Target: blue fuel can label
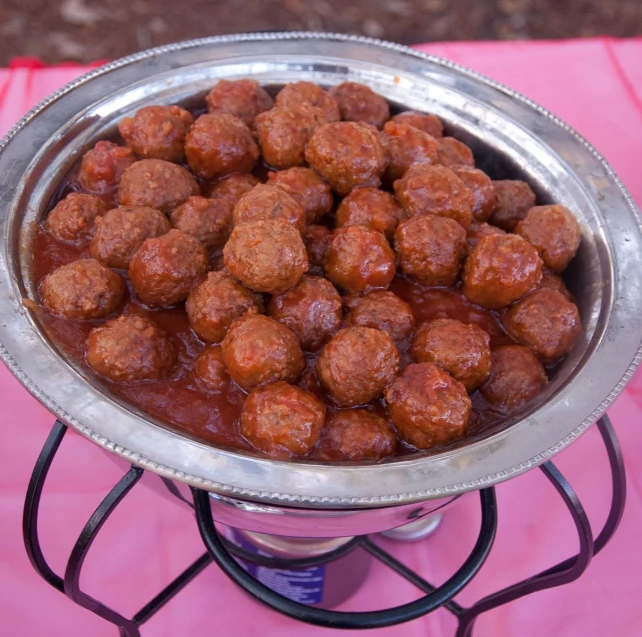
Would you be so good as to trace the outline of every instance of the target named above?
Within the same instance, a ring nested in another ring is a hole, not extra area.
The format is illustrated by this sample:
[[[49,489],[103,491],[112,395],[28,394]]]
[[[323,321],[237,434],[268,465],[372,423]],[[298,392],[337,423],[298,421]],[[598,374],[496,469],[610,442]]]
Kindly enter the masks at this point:
[[[323,592],[326,574],[326,565],[301,569],[275,569],[249,563],[241,559],[236,559],[246,571],[260,582],[274,591],[293,601],[309,605],[318,604],[323,601]],[[234,529],[230,529],[230,540],[239,547],[256,554],[270,557],[272,555],[258,548],[241,533]]]

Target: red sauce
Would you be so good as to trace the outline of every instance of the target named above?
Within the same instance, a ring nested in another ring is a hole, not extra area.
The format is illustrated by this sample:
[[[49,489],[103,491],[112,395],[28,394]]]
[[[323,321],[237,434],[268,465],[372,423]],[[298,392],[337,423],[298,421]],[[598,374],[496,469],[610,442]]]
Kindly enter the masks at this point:
[[[43,310],[38,310],[42,325],[63,356],[118,397],[194,438],[217,446],[240,449],[252,448],[239,433],[238,420],[246,393],[232,382],[227,393],[214,395],[202,392],[191,376],[194,358],[206,347],[190,328],[183,307],[150,310],[139,303],[132,293],[127,272],[119,271],[128,283],[129,291],[121,311],[136,312],[153,318],[171,337],[179,352],[179,363],[174,374],[163,380],[121,384],[97,377],[86,364],[84,356],[86,338],[90,330],[105,320],[83,321],[56,318]],[[458,289],[427,288],[397,275],[390,289],[410,304],[418,322],[439,318],[453,318],[477,324],[489,333],[493,347],[513,342],[503,329],[497,314],[469,303]],[[32,272],[34,282],[39,283],[45,275],[62,265],[88,256],[88,248],[63,244],[38,226],[34,236]],[[491,409],[479,394],[475,392],[469,432],[476,432],[498,422],[502,418]],[[330,415],[335,409],[317,379],[314,369],[317,356],[309,353],[300,385],[316,394],[327,406]],[[410,339],[399,345],[403,364],[411,363],[408,353]],[[376,402],[367,408],[385,415],[383,406]],[[210,259],[213,264],[220,260],[219,253]],[[409,449],[402,448],[401,454],[409,453]]]

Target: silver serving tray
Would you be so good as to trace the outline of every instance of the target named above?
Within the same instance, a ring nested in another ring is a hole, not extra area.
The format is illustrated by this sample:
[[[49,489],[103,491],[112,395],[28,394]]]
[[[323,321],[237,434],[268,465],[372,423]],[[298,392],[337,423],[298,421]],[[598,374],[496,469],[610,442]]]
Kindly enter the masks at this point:
[[[34,108],[0,141],[0,219],[4,237],[0,254],[0,355],[13,374],[49,410],[93,442],[135,464],[172,479],[240,500],[310,508],[348,509],[390,506],[452,496],[509,479],[547,460],[577,438],[604,412],[623,388],[640,360],[642,295],[640,269],[642,246],[639,213],[613,170],[587,142],[557,118],[524,97],[467,69],[398,45],[358,37],[310,33],[236,35],[185,42],[146,51],[108,64],[67,85]],[[557,202],[570,208],[582,224],[582,244],[568,272],[568,282],[578,302],[586,334],[559,367],[544,393],[524,413],[502,425],[444,448],[378,464],[355,466],[276,461],[207,446],[181,434],[112,396],[104,386],[64,360],[39,326],[37,317],[25,308],[22,298],[37,298],[30,277],[30,244],[34,223],[40,219],[59,180],[95,141],[115,131],[118,121],[144,105],[159,103],[195,104],[218,79],[251,77],[268,86],[304,79],[330,86],[349,79],[367,84],[398,106],[437,113],[448,125],[448,129],[472,146],[481,167],[495,177],[522,177],[531,183],[541,202]]]

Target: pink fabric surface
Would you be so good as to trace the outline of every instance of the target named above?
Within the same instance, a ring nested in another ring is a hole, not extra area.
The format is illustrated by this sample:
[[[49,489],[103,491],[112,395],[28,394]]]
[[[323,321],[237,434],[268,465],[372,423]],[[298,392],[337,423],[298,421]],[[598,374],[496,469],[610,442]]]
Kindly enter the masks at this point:
[[[565,42],[428,44],[419,48],[470,67],[526,94],[561,117],[589,139],[612,163],[640,206],[642,197],[639,162],[642,151],[642,40],[617,41],[603,39]],[[475,636],[638,637],[642,632],[640,529],[642,525],[642,467],[637,457],[642,446],[642,377],[639,373],[610,412],[625,453],[629,484],[628,503],[620,529],[611,544],[592,563],[587,573],[574,584],[531,596],[490,613],[477,622]],[[27,636],[115,636],[114,628],[53,590],[33,572],[22,546],[20,521],[24,495],[31,470],[54,418],[24,391],[4,367],[0,366],[0,403],[2,407],[0,489],[0,634]],[[86,562],[82,585],[86,591],[130,616],[203,551],[191,513],[140,486],[127,497],[103,529]],[[578,549],[570,518],[539,470],[498,486],[500,521],[496,545],[485,567],[457,601],[467,605],[500,587],[554,564]],[[238,637],[247,635],[322,636],[330,631],[302,625],[256,605],[212,565],[143,628],[146,637],[199,637],[216,633]],[[70,431],[53,466],[42,503],[41,535],[44,551],[55,570],[60,573],[76,537],[96,505],[122,472],[100,449]],[[435,583],[443,582],[461,563],[474,543],[479,521],[478,499],[473,497],[447,513],[436,535],[412,546],[386,543],[403,561]],[[596,529],[604,522],[609,501],[607,465],[597,429],[593,428],[555,461],[580,494]],[[4,133],[29,108],[58,87],[87,70],[81,67],[35,68],[0,69],[0,133]],[[381,566],[375,566],[368,583],[344,608],[362,610],[397,605],[420,595],[413,587]],[[405,625],[360,634],[448,637],[454,634],[455,621],[442,610]]]

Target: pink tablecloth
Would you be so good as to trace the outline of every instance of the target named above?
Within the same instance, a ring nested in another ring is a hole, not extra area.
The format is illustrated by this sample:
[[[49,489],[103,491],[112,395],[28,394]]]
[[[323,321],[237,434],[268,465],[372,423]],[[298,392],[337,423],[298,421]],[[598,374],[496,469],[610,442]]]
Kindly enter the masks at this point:
[[[419,48],[467,65],[520,91],[544,105],[584,134],[612,163],[640,205],[642,196],[639,159],[642,153],[642,40],[618,41],[605,39],[571,42],[426,44]],[[637,637],[642,633],[642,551],[639,544],[642,525],[642,464],[637,460],[642,446],[642,377],[637,378],[610,412],[626,454],[629,482],[629,502],[618,534],[581,579],[572,585],[535,595],[488,614],[478,622],[476,636]],[[29,473],[54,419],[0,365],[0,402],[3,416],[0,431],[0,634],[27,636],[112,636],[116,630],[44,584],[33,572],[23,551],[19,521]],[[134,612],[203,550],[192,516],[141,487],[130,494],[103,530],[86,563],[85,589],[128,615]],[[498,487],[500,527],[494,552],[474,582],[459,598],[465,604],[567,556],[577,548],[569,518],[540,472],[535,471]],[[303,626],[262,608],[243,594],[212,566],[144,627],[146,637],[201,637],[217,633],[237,637],[248,635],[312,636],[329,634],[326,630]],[[43,502],[41,531],[45,553],[58,573],[83,523],[120,474],[108,457],[87,441],[73,434],[67,436],[53,469]],[[478,503],[475,497],[448,513],[438,533],[417,545],[393,548],[404,561],[438,584],[454,571],[472,545],[478,524]],[[607,473],[597,431],[593,429],[555,461],[580,492],[596,529],[604,521],[608,500]],[[33,104],[86,69],[73,67],[0,70],[0,133],[5,131]],[[363,609],[399,604],[418,594],[410,585],[377,566],[368,584],[350,603],[350,608]],[[455,623],[446,612],[440,611],[404,626],[366,632],[381,635],[450,637]]]

